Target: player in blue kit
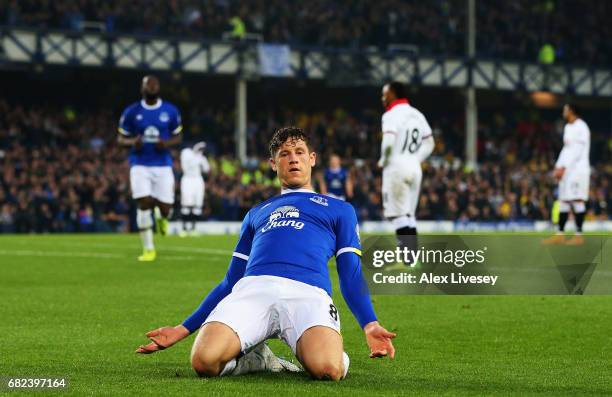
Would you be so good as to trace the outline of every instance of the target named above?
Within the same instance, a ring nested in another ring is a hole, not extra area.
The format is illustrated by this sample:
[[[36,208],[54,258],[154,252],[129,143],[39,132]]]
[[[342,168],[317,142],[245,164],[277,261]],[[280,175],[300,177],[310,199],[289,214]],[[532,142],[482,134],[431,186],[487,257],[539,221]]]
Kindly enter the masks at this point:
[[[312,190],[311,173],[316,161],[316,154],[309,145],[309,138],[297,127],[288,127],[277,130],[270,144],[271,166],[276,171],[282,186],[282,193],[252,208],[245,217],[238,242],[224,280],[208,294],[197,310],[181,324],[174,327],[161,327],[146,334],[152,342],[137,349],[138,353],[151,353],[171,346],[199,329],[191,354],[191,364],[200,376],[236,375],[259,370],[293,369],[287,363],[275,357],[263,342],[277,336],[288,344],[306,370],[315,378],[339,380],[345,377],[349,366],[348,356],[344,352],[338,312],[331,298],[331,284],[326,263],[335,254],[342,295],[364,331],[371,357],[395,356],[391,340],[396,336],[378,324],[361,270],[358,224],[353,207],[348,203],[318,194]]]
[[[324,171],[323,175],[319,175],[319,184],[321,193],[342,200],[351,199],[353,194],[353,185],[352,178],[349,171],[342,167],[340,157],[335,154],[331,154],[329,162],[329,167]]]
[[[156,208],[158,229],[163,236],[167,233],[168,219],[174,200],[174,176],[172,168],[173,162],[169,148],[180,143],[182,127],[180,113],[176,107],[160,98],[160,84],[158,78],[150,75],[143,78],[141,88],[142,100],[131,105],[124,110],[120,120],[118,141],[120,145],[131,148],[129,156],[132,197],[137,201],[137,222],[143,247],[143,254],[138,257],[138,261],[153,261],[157,257],[153,240],[153,209]]]

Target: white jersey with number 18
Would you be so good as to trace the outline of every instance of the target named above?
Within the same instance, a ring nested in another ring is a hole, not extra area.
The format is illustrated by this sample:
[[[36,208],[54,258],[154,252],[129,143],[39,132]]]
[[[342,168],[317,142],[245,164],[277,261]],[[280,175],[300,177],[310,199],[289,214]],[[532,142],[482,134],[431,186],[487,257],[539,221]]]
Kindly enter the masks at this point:
[[[432,134],[432,130],[425,117],[420,111],[406,103],[401,103],[392,106],[382,115],[382,130],[383,134],[390,134],[394,136],[394,142],[388,163],[389,166],[399,163],[412,162],[420,163],[428,157],[432,150],[420,151],[424,139],[430,139]]]

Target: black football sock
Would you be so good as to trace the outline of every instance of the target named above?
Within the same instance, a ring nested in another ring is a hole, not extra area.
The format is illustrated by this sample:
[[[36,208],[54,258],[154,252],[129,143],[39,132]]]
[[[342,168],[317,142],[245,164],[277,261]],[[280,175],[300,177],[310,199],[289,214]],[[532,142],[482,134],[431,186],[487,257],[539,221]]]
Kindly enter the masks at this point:
[[[559,221],[558,225],[559,229],[560,232],[564,232],[565,226],[568,219],[569,213],[570,212],[560,212],[559,217]]]
[[[580,212],[582,213],[576,213],[574,214],[576,226],[577,233],[582,233],[583,224],[585,216],[585,212]]]
[[[412,227],[404,227],[396,230],[396,234],[398,241],[398,245],[402,251],[406,248],[414,253],[417,249],[417,229]],[[407,265],[411,265],[413,260],[409,259],[409,260],[404,263]]]
[[[190,229],[190,224],[192,221],[192,211],[188,209],[188,212],[185,212],[185,210],[181,210],[181,216],[183,227],[183,231],[187,233]]]

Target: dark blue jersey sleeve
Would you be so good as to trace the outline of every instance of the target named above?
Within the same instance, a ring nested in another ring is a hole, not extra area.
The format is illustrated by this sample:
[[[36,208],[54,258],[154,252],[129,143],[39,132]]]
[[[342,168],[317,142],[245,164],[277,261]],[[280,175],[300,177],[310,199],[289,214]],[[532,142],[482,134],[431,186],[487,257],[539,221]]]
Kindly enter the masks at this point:
[[[361,256],[361,248],[359,234],[359,228],[355,211],[352,205],[344,202],[337,219],[335,227],[336,243],[336,257],[337,257],[346,252],[353,252],[360,256]]]
[[[341,292],[347,304],[362,328],[369,322],[376,321],[376,316],[370,298],[369,292],[361,271],[361,247],[359,239],[359,231],[356,214],[353,208],[350,204],[346,204],[337,221],[336,228],[336,260]]]
[[[246,265],[246,261],[237,257],[233,257],[225,277],[206,297],[199,306],[182,324],[192,333],[199,329],[208,316],[221,300],[227,296],[231,291],[233,286],[243,277]]]
[[[368,288],[361,271],[361,264],[360,257],[354,253],[346,253],[336,258],[337,267],[340,283],[341,292],[349,308],[362,328],[369,323],[377,320],[371,301]]]
[[[183,129],[181,117],[179,110],[176,108],[174,108],[173,115],[170,120],[169,127],[170,132],[174,135],[177,134],[181,133],[182,129]]]
[[[237,245],[225,277],[206,297],[199,306],[182,324],[192,333],[199,329],[208,316],[221,300],[231,292],[233,287],[244,275],[252,240],[252,231],[249,213],[247,213],[242,225],[239,241]]]
[[[130,136],[135,134],[135,129],[133,117],[132,113],[132,106],[130,106],[124,110],[119,121],[118,132],[126,136]]]

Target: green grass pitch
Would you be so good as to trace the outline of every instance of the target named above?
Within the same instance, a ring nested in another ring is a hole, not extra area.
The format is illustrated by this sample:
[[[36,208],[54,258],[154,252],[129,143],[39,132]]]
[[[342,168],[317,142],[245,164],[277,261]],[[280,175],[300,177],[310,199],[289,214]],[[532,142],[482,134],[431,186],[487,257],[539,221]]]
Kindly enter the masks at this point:
[[[169,350],[148,356],[134,354],[135,348],[146,341],[142,334],[155,327],[179,323],[197,306],[203,297],[224,275],[236,238],[232,236],[210,236],[198,238],[156,237],[159,257],[155,263],[137,263],[140,246],[138,235],[55,235],[51,236],[0,236],[0,376],[32,377],[67,376],[70,382],[68,394],[139,395],[294,395],[312,393],[325,396],[342,395],[416,395],[420,396],[495,395],[597,396],[612,395],[612,302],[609,296],[373,296],[375,307],[382,324],[399,335],[395,340],[397,355],[394,361],[369,359],[363,335],[338,292],[337,277],[333,272],[334,298],[340,309],[346,350],[352,359],[348,379],[338,383],[311,381],[305,374],[256,374],[218,379],[199,379],[191,370],[189,360],[192,337]],[[290,349],[279,341],[271,341],[271,347],[276,353],[290,358]]]

